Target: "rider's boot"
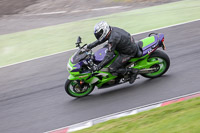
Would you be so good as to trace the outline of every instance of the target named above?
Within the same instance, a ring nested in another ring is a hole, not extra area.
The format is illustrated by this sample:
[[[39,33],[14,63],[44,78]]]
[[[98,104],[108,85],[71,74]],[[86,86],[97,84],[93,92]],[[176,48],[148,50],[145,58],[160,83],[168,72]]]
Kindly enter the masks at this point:
[[[130,68],[129,69],[129,70],[132,74],[130,77],[129,83],[132,84],[134,83],[136,79],[139,72],[139,70],[138,69]]]
[[[128,72],[132,73],[131,74],[129,82],[130,84],[134,83],[134,82],[136,79],[139,72],[139,70],[138,69],[130,68],[121,68],[117,70],[117,73],[124,75]]]

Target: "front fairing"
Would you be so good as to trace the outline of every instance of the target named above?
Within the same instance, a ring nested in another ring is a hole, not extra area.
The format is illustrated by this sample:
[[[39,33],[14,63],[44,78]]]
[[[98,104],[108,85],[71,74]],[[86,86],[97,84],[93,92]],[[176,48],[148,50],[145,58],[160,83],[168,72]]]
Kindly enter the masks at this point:
[[[82,67],[83,69],[85,67],[88,60],[88,58],[83,56],[82,56],[78,58],[78,57],[80,54],[80,52],[78,51],[69,59],[68,66],[68,70],[70,74],[68,78],[70,80],[77,80],[81,81],[81,80],[85,82],[86,83],[93,84],[97,84],[98,87],[100,87],[104,84],[113,79],[117,77],[115,75],[114,77],[111,73],[103,71],[97,71],[93,73],[88,69],[86,71],[82,71]],[[106,49],[102,49],[100,50],[94,54],[92,59],[93,59],[95,63],[99,63],[105,57],[106,53]],[[111,62],[112,63],[115,60],[117,56],[116,55],[118,55],[117,52],[115,52],[115,56],[113,60],[108,64],[103,68],[105,68],[109,66]]]
[[[70,72],[70,74],[68,78],[70,80],[82,80],[86,81],[91,75],[93,73],[81,73],[83,74],[79,73]]]
[[[88,80],[89,78],[90,77],[92,73],[88,70],[89,71],[82,72],[80,71],[81,67],[79,63],[75,64],[72,64],[71,59],[70,59],[68,63],[68,68],[67,66],[68,70],[69,74],[70,74],[68,78],[70,80],[80,80],[78,81],[83,80],[87,82],[87,78]]]
[[[70,74],[68,78],[70,80],[85,80],[91,75],[91,71],[86,67],[87,63],[87,53],[83,51],[82,51],[79,49],[69,60],[67,65],[67,69]],[[85,68],[83,71],[83,67]]]
[[[72,72],[76,74],[77,72],[77,74],[79,73],[86,73],[87,71],[85,72],[85,70],[88,70],[86,69],[84,69],[84,72],[83,70],[82,72],[82,67],[85,66],[85,68],[88,68],[86,66],[88,65],[88,61],[90,58],[89,54],[92,54],[92,51],[91,53],[83,51],[81,50],[83,49],[79,49],[78,51],[73,54],[73,55],[69,60],[68,64],[67,68],[68,66],[68,71],[71,73]]]
[[[87,63],[87,61],[85,60],[83,60],[77,63],[78,64],[73,64],[72,62],[72,58],[71,60],[72,56],[69,60],[67,67],[68,72],[73,75],[77,75],[90,73],[90,71],[91,70],[87,69],[83,71],[82,69],[83,65],[86,65]]]

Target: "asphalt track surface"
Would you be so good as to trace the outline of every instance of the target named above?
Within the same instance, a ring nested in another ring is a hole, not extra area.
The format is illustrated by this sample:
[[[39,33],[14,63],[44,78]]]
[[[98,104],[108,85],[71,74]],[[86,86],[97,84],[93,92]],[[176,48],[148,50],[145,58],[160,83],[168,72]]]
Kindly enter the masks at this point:
[[[141,77],[136,83],[132,85],[126,84],[115,87],[100,90],[96,89],[88,97],[76,99],[67,95],[64,90],[64,83],[68,76],[68,73],[66,67],[68,59],[74,52],[74,50],[51,56],[3,68],[0,69],[0,121],[1,119],[0,130],[1,133],[38,133],[47,131],[95,118],[113,113],[163,100],[194,92],[200,91],[199,82],[200,76],[200,51],[199,37],[200,35],[200,21],[190,23],[163,29],[157,31],[165,34],[165,43],[167,48],[166,52],[169,56],[171,60],[171,65],[169,71],[164,76],[152,80]],[[143,33],[145,34],[136,35],[134,39],[138,40],[146,37],[148,33]]]

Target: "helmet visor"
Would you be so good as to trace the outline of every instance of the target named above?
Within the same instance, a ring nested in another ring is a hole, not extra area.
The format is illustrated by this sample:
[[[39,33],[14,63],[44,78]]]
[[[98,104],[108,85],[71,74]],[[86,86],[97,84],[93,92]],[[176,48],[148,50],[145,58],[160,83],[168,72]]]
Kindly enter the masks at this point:
[[[94,33],[96,38],[97,38],[98,41],[101,36],[102,36],[103,32],[103,30],[102,28],[99,32],[95,33]]]

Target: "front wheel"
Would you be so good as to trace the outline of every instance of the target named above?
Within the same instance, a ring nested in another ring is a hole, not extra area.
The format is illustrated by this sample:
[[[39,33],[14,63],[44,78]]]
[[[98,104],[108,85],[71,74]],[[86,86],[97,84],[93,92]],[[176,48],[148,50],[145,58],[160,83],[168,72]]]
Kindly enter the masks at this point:
[[[67,80],[65,84],[65,89],[66,93],[73,97],[83,97],[88,95],[93,91],[94,87],[95,86],[85,83],[83,85],[77,84],[79,83],[75,80]]]
[[[166,73],[169,68],[170,64],[170,60],[167,54],[162,51],[158,50],[156,51],[150,55],[149,59],[148,60],[149,62],[158,60],[159,62],[159,64],[155,64],[150,67],[151,68],[156,68],[156,71],[152,73],[142,74],[140,74],[144,77],[149,78],[156,78],[161,76],[165,73]]]

